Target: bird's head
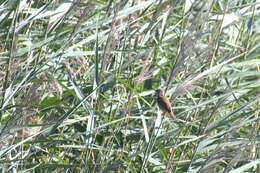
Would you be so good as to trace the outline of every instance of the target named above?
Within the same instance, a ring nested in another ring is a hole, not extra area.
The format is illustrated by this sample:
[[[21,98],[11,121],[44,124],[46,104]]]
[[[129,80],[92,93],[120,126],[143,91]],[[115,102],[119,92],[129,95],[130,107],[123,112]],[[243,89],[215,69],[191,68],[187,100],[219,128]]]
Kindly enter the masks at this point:
[[[164,95],[164,91],[160,89],[156,89],[158,90],[155,90],[158,96],[163,96]]]

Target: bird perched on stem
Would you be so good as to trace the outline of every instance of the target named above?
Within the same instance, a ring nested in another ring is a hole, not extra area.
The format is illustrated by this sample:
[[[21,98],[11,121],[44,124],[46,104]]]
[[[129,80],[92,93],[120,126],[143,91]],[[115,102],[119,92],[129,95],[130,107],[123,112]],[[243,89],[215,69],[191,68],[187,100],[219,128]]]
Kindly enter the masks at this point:
[[[173,120],[177,120],[176,119],[172,110],[171,104],[167,97],[165,96],[164,95],[164,91],[160,89],[157,89],[156,91],[158,98],[157,96],[157,101],[159,108],[163,111],[164,115],[166,113],[170,114],[170,116],[171,116]]]

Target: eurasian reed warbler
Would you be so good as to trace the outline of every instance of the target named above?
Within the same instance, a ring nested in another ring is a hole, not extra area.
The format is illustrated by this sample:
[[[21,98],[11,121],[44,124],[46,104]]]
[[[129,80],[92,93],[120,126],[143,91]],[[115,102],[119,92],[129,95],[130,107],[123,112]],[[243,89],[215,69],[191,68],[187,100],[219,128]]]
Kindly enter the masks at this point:
[[[171,118],[174,120],[176,120],[176,116],[175,118],[173,111],[172,110],[171,104],[167,97],[165,96],[164,95],[164,91],[160,89],[157,89],[156,92],[158,97],[157,98],[157,102],[159,107],[163,112],[163,114],[170,114]]]

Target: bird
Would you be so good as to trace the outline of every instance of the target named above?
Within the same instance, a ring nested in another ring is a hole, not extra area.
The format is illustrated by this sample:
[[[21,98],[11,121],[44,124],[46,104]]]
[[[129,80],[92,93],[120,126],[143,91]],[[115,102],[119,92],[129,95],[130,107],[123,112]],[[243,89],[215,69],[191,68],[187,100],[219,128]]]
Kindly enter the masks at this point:
[[[158,98],[157,96],[157,101],[159,108],[163,111],[164,115],[166,113],[170,114],[171,118],[174,120],[176,120],[176,116],[175,118],[173,111],[172,110],[171,104],[167,97],[165,96],[164,95],[164,91],[160,89],[156,89],[158,90],[155,90],[157,94]]]

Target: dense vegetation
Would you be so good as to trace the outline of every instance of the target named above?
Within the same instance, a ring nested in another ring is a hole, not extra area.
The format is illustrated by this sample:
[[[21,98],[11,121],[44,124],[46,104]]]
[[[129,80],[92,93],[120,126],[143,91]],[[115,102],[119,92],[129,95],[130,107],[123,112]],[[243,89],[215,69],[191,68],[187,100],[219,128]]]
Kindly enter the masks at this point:
[[[163,0],[111,0],[107,1],[91,0],[33,0],[9,0],[1,1],[0,12],[0,121],[0,171],[5,172],[146,172],[174,172],[178,173],[193,172],[258,172],[260,168],[260,120],[259,116],[260,86],[260,1],[232,0],[187,0],[183,1]],[[164,116],[158,108],[154,89],[163,88],[171,102],[177,120],[173,121],[169,116]]]

